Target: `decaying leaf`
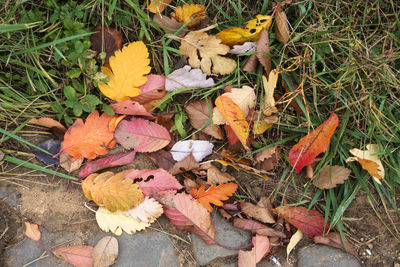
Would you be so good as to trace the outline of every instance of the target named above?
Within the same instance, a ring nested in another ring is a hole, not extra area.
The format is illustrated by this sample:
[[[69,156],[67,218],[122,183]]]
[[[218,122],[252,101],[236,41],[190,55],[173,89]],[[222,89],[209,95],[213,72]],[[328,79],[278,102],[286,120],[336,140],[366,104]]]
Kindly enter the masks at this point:
[[[230,161],[220,160],[216,160],[216,161],[225,166],[231,166],[237,170],[238,171],[243,171],[247,173],[254,174],[263,178],[267,180],[268,179],[269,179],[268,175],[269,173],[262,170],[260,170],[253,168],[246,164],[244,164],[237,162],[229,160]]]
[[[41,238],[41,233],[39,229],[37,224],[30,223],[28,222],[24,222],[26,227],[25,231],[25,235],[32,240],[38,242]]]
[[[65,134],[62,149],[64,151],[73,157],[73,160],[81,158],[93,159],[100,155],[104,155],[108,152],[107,148],[111,148],[115,145],[113,132],[109,131],[108,125],[112,118],[113,117],[104,113],[100,117],[98,112],[95,111],[89,114],[84,124],[82,119],[78,118]]]
[[[73,157],[68,154],[69,153],[63,152],[61,153],[60,154],[60,158],[59,163],[60,161],[60,166],[69,173],[79,169],[81,166],[83,162],[84,158],[78,158],[74,160],[73,161]]]
[[[345,246],[343,243],[339,232],[329,232],[329,233],[324,235],[314,236],[313,241],[316,243],[318,243],[341,249],[348,252],[356,257],[358,257],[357,253],[352,244],[344,237]]]
[[[163,12],[168,5],[173,1],[171,0],[149,0],[150,2],[151,3],[147,6],[147,10],[153,13],[159,13]]]
[[[167,91],[174,91],[183,88],[205,88],[210,87],[214,85],[214,80],[211,78],[207,78],[207,74],[203,73],[201,70],[197,68],[191,69],[191,66],[187,65],[181,68],[174,71],[167,76],[166,83],[166,87],[165,85]]]
[[[319,176],[313,180],[313,184],[317,187],[321,189],[329,189],[334,188],[339,184],[343,184],[345,180],[347,180],[348,179],[351,172],[352,171],[344,167],[335,165],[331,167],[331,166],[328,165],[323,168],[319,174]]]
[[[157,24],[163,27],[164,30],[169,33],[174,33],[180,29],[183,25],[183,24],[178,22],[174,19],[170,18],[164,15],[156,14],[153,17],[153,21]],[[188,31],[187,26],[186,26],[180,31],[181,32],[177,35],[181,37],[185,35]]]
[[[221,95],[224,96],[229,97],[235,104],[239,106],[245,118],[246,117],[248,116],[250,110],[251,110],[255,107],[256,101],[256,96],[253,88],[252,88],[248,86],[244,86],[241,88],[231,88],[230,91],[223,94]],[[226,122],[226,120],[218,108],[214,108],[213,113],[213,123],[218,125],[227,123]]]
[[[273,170],[276,166],[277,162],[280,160],[281,156],[278,146],[274,146],[256,153],[255,158],[255,164],[254,166],[259,169],[261,169],[267,171]]]
[[[111,69],[102,66],[102,72],[109,77],[109,82],[106,84],[100,84],[98,85],[101,92],[107,97],[118,102],[127,100],[140,94],[139,87],[147,82],[147,78],[145,75],[149,73],[151,69],[149,65],[150,61],[148,57],[149,55],[147,48],[141,40],[136,42],[133,42],[119,50],[115,52],[115,55],[110,57],[109,62]]]
[[[210,214],[198,201],[194,199],[189,195],[184,193],[174,195],[170,194],[163,196],[160,200],[163,205],[164,205],[165,209],[164,214],[170,219],[171,223],[181,230],[187,230],[192,232],[198,235],[207,245],[215,244],[214,238],[215,236],[215,231],[211,219]]]
[[[62,259],[74,266],[79,267],[92,267],[93,265],[93,259],[92,254],[93,248],[92,246],[88,246],[76,245],[78,246],[62,247],[52,251],[54,255],[61,259]]]
[[[214,166],[212,165],[207,168],[207,184],[211,185],[224,184],[235,180],[235,178],[228,173],[226,172],[222,172],[217,168]]]
[[[131,164],[133,161],[135,157],[136,153],[136,151],[130,151],[128,152],[124,152],[110,155],[103,158],[98,159],[94,161],[88,162],[85,166],[79,173],[79,178],[83,178],[93,173],[106,168],[119,166]]]
[[[180,174],[178,173],[186,172],[191,170],[198,169],[200,166],[199,162],[197,162],[194,158],[192,154],[189,155],[184,158],[184,159],[176,163],[175,164],[170,170],[169,168],[169,173],[171,173],[173,175]]]
[[[106,236],[101,239],[100,239],[96,245],[93,249],[92,255],[93,259],[93,266],[98,267],[106,267],[111,265],[115,263],[116,259],[118,256],[118,241],[115,237],[111,236]]]
[[[107,54],[104,60],[104,64],[107,65],[110,57],[114,55],[114,52],[122,48],[122,34],[115,29],[116,28],[103,27],[99,24],[95,29],[95,33],[91,36],[90,41],[91,45],[91,49],[99,53],[104,51]]]
[[[192,189],[190,192],[191,196],[196,199],[210,212],[213,210],[212,206],[209,204],[211,203],[218,206],[222,206],[223,204],[224,203],[220,200],[227,200],[236,190],[238,186],[234,183],[230,183],[226,184],[222,184],[218,186],[214,186],[216,185],[209,187],[206,191],[204,186],[202,186],[198,189]]]
[[[122,233],[124,231],[129,234],[133,234],[146,228],[150,226],[150,223],[143,222],[139,222],[139,221],[129,216],[124,215],[122,211],[111,212],[104,208],[100,207],[99,208],[96,213],[96,220],[99,226],[103,231],[107,232],[111,232],[119,237]]]
[[[257,53],[256,55],[258,60],[263,67],[267,75],[270,75],[271,67],[271,59],[269,55],[266,55],[270,53],[269,40],[268,32],[266,29],[262,29],[261,32],[259,40],[257,42],[257,48],[256,46]]]
[[[275,219],[273,217],[272,213],[267,208],[247,202],[242,201],[240,205],[241,208],[244,213],[248,216],[260,221],[264,223],[275,223]]]
[[[147,154],[154,163],[155,164],[159,167],[165,170],[170,170],[175,163],[175,160],[173,159],[172,154],[168,151],[162,150],[160,150],[156,152],[152,152]]]
[[[138,152],[151,152],[159,150],[168,145],[171,140],[170,134],[167,129],[160,125],[150,121],[138,118],[132,118],[130,121],[124,120],[120,122],[115,131],[115,138],[124,148],[129,149],[134,149]]]
[[[268,82],[265,76],[262,76],[265,93],[264,98],[263,114],[266,116],[270,116],[273,114],[277,113],[278,111],[275,106],[275,101],[273,96],[276,86],[278,79],[278,73],[276,69],[275,69],[270,72],[268,80]]]
[[[296,233],[291,237],[289,242],[287,246],[286,253],[287,251],[287,260],[288,260],[290,252],[293,250],[296,245],[300,242],[303,237],[303,234],[300,229],[297,229]]]
[[[213,109],[213,105],[211,101],[201,100],[197,101],[193,101],[185,106],[185,110],[189,118],[191,125],[197,130],[201,129],[201,131],[222,141],[223,137],[221,129],[217,125],[210,123],[210,114],[212,114]],[[208,125],[204,127],[208,123]]]
[[[67,130],[64,125],[63,125],[59,122],[51,118],[46,117],[42,117],[38,119],[33,118],[28,121],[28,124],[33,124],[43,126],[48,128],[52,128],[54,127],[61,130],[62,132],[66,132]]]
[[[248,137],[249,133],[249,125],[242,111],[238,105],[234,103],[232,99],[226,96],[222,95],[215,100],[216,106],[223,116],[227,123],[232,129],[239,140],[242,144],[244,148],[249,149],[247,142]]]
[[[324,216],[319,213],[318,211],[301,207],[281,206],[274,209],[273,208],[273,212],[283,218],[298,229],[302,230],[302,233],[307,235],[308,237],[312,238],[317,235],[321,235],[329,229],[329,221],[325,225],[325,220]]]
[[[200,21],[205,19],[205,8],[203,5],[197,4],[185,4],[181,7],[177,7],[175,11],[170,14],[172,18],[181,23],[186,23],[190,21],[189,25],[188,23],[188,28],[191,28],[200,22]]]
[[[192,154],[194,158],[197,162],[201,162],[205,157],[211,154],[214,146],[213,144],[207,141],[203,140],[183,140],[185,141],[180,141],[174,144],[170,151],[174,159],[174,160],[179,161],[183,160],[186,157],[191,154]]]
[[[302,137],[298,143],[294,146],[292,148],[289,153],[290,166],[295,167],[298,174],[302,168],[312,163],[317,156],[321,153],[326,151],[329,145],[330,140],[335,131],[339,124],[339,118],[333,111],[329,118],[312,132],[306,136]]]
[[[204,32],[191,32],[186,35],[184,39],[181,43],[180,50],[181,54],[189,57],[189,64],[194,68],[201,68],[202,71],[208,75],[211,75],[211,73],[224,75],[229,74],[236,68],[236,61],[232,59],[221,56],[226,55],[229,51],[229,47],[221,43],[222,41],[215,36],[209,35]]]
[[[277,11],[275,17],[276,22],[275,25],[275,31],[276,39],[280,42],[284,44],[288,43],[290,32],[287,17],[283,9],[282,10],[283,5],[281,5],[277,7]]]
[[[139,188],[137,184],[133,184],[133,181],[125,176],[123,172],[115,174],[111,172],[105,172],[100,174],[95,173],[88,176],[82,183],[82,187],[84,194],[87,199],[92,200],[98,205],[104,205],[104,207],[112,212],[117,210],[126,211],[134,206],[136,206],[144,200],[143,192]]]
[[[147,196],[146,196],[143,202],[142,202],[137,206],[132,209],[129,210],[124,213],[125,215],[130,216],[140,222],[151,223],[153,222],[159,217],[163,214],[163,209],[161,204],[159,203],[154,199]]]
[[[233,223],[234,226],[242,229],[249,230],[259,235],[263,235],[273,237],[285,238],[286,236],[283,232],[276,230],[273,228],[262,224],[254,220],[245,219],[239,218],[234,218]]]
[[[113,109],[113,111],[117,114],[131,115],[140,116],[144,116],[152,118],[154,118],[153,114],[148,113],[146,109],[142,105],[137,102],[130,100],[126,100],[124,101],[108,105]]]
[[[248,52],[252,52],[256,51],[256,43],[254,42],[246,42],[240,45],[234,45],[233,47],[229,52],[229,53],[234,54],[243,54]]]
[[[346,161],[346,162],[357,161],[361,164],[362,168],[366,170],[372,175],[376,182],[381,183],[379,180],[383,179],[385,175],[385,172],[382,164],[377,154],[379,151],[378,146],[375,144],[369,144],[366,146],[368,150],[360,150],[355,148],[350,150],[350,152],[354,157],[349,157]]]
[[[247,251],[239,250],[238,257],[238,267],[256,267],[256,264],[261,261],[263,257],[269,253],[271,247],[269,239],[267,236],[257,235],[252,238],[252,241],[253,247],[251,251]]]
[[[272,127],[272,125],[278,121],[278,118],[275,116],[266,116],[262,114],[260,114],[260,118],[256,112],[255,115],[253,117],[253,133],[257,135],[262,134],[267,130]]]
[[[249,40],[253,41],[257,41],[260,37],[261,31],[263,29],[267,29],[271,25],[272,21],[272,17],[258,14],[256,18],[247,22],[245,28],[234,27],[236,28],[229,28],[219,32],[216,36],[223,41],[221,43],[231,46],[245,43]]]
[[[136,101],[140,104],[147,104],[153,101],[157,101],[163,98],[167,95],[167,93],[165,89],[166,80],[165,76],[159,75],[149,74],[151,75],[147,75],[147,82],[139,87],[140,91],[139,95],[131,98],[132,101]]]

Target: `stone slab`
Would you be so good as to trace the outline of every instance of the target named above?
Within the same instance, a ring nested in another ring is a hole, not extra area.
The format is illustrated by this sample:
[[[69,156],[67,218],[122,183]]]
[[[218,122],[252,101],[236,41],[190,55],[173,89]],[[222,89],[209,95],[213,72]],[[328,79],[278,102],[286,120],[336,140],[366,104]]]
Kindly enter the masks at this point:
[[[309,246],[299,249],[297,256],[297,267],[318,267],[322,266],[327,267],[344,267],[342,266],[351,267],[361,267],[360,263],[359,263],[355,257],[349,254],[342,250],[327,246],[314,244]]]

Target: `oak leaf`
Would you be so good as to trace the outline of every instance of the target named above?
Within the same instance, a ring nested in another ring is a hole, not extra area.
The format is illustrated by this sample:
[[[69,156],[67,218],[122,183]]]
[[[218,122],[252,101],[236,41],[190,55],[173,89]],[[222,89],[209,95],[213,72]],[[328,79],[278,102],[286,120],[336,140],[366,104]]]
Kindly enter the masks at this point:
[[[188,22],[189,22],[188,27],[189,28],[191,28],[200,22],[200,21],[205,19],[205,8],[203,5],[197,4],[185,4],[181,7],[177,7],[175,11],[170,14],[171,17],[177,21],[184,24]]]
[[[327,165],[320,171],[319,176],[312,181],[315,186],[321,189],[329,189],[334,188],[339,184],[343,184],[345,180],[347,180],[348,179],[351,172],[350,170],[344,167],[335,165],[331,167],[331,166]]]
[[[271,245],[268,236],[257,235],[252,238],[252,242],[253,246],[252,250],[248,251],[239,250],[238,257],[238,267],[256,267],[256,264],[261,261],[262,258],[270,252]]]
[[[34,241],[38,242],[41,238],[41,233],[39,229],[37,224],[29,223],[30,222],[25,222],[26,229],[25,230],[25,234],[26,236]]]
[[[64,260],[74,266],[79,267],[92,267],[93,265],[93,259],[92,254],[93,248],[92,246],[88,246],[76,245],[78,246],[62,247],[52,251],[53,254],[59,258]]]
[[[185,141],[180,141],[174,144],[170,151],[174,159],[174,160],[179,161],[183,160],[186,157],[191,154],[192,154],[194,158],[197,162],[201,162],[205,157],[211,154],[213,149],[214,145],[208,141],[202,140],[183,140]]]
[[[114,133],[108,129],[108,125],[112,118],[113,117],[104,113],[100,117],[98,112],[94,111],[89,115],[84,123],[82,119],[78,118],[65,134],[62,150],[72,156],[73,160],[81,158],[93,159],[100,155],[104,155],[108,153],[107,148],[111,148],[116,144],[113,141],[114,137]]]
[[[350,150],[350,153],[355,157],[349,157],[346,161],[346,162],[357,161],[361,164],[362,168],[366,170],[372,175],[376,182],[381,183],[379,180],[383,179],[385,175],[385,172],[382,164],[377,154],[379,152],[378,147],[376,144],[369,144],[366,146],[368,150],[360,150],[355,148]]]
[[[133,184],[133,181],[125,176],[122,172],[115,174],[111,172],[105,172],[100,174],[95,173],[88,176],[82,183],[82,187],[84,194],[87,199],[92,200],[98,205],[104,205],[106,209],[110,210],[111,212],[115,212],[117,210],[125,211],[132,208],[134,206],[136,206],[144,200],[143,192],[139,188],[137,184]]]
[[[317,156],[321,153],[326,151],[328,147],[331,138],[339,124],[339,120],[337,115],[333,112],[327,120],[314,130],[314,131],[303,137],[300,140],[297,144],[293,146],[289,153],[290,166],[295,167],[298,174],[302,168],[312,163]]]
[[[118,256],[118,241],[115,237],[111,236],[106,236],[101,239],[98,242],[93,249],[92,253],[94,266],[99,267],[106,267],[111,265],[115,263],[116,259]]]
[[[219,39],[221,39],[224,44],[231,46],[235,45],[242,44],[250,40],[252,41],[256,41],[260,38],[261,30],[266,29],[270,26],[272,22],[272,16],[260,15],[260,14],[255,17],[257,18],[247,22],[245,28],[234,27],[236,28],[229,28],[224,30],[220,32],[216,35]]]
[[[196,199],[210,212],[213,210],[212,205],[211,207],[210,203],[214,204],[218,206],[222,206],[223,204],[224,203],[220,200],[227,200],[236,190],[238,186],[234,183],[230,183],[226,184],[222,184],[218,186],[213,185],[206,190],[204,186],[202,186],[198,189],[192,189],[190,192],[191,196]]]
[[[247,140],[249,135],[249,125],[242,111],[238,105],[230,98],[221,94],[215,101],[216,106],[223,116],[227,123],[232,129],[245,149],[249,149],[247,144]]]
[[[125,215],[130,216],[140,222],[151,223],[155,221],[155,220],[163,214],[163,209],[161,204],[159,203],[154,199],[147,196],[146,196],[143,202],[142,202],[137,206],[129,210],[124,213]]]
[[[149,65],[150,61],[148,57],[149,56],[147,48],[141,40],[136,42],[133,42],[119,50],[115,52],[114,56],[111,56],[109,60],[110,68],[102,67],[102,72],[108,76],[109,80],[107,84],[100,84],[98,85],[101,92],[107,97],[118,102],[127,100],[140,94],[139,86],[143,85],[147,82],[147,78],[145,75],[149,73],[151,69]]]
[[[163,12],[168,5],[173,1],[171,0],[149,0],[150,2],[151,3],[147,6],[147,10],[153,13],[159,13]]]
[[[328,230],[330,225],[328,221],[325,225],[325,220],[324,216],[319,213],[318,211],[301,207],[281,206],[274,209],[273,208],[273,212],[283,218],[298,229],[300,229],[302,233],[307,235],[308,237],[312,238],[317,235],[321,235]]]
[[[124,215],[123,211],[118,210],[115,212],[111,212],[103,207],[99,207],[99,208],[96,212],[96,220],[99,226],[103,231],[107,232],[111,232],[119,237],[123,231],[129,234],[133,234],[146,228],[150,226],[151,223],[141,222],[129,216]]]
[[[208,34],[204,32],[189,32],[181,43],[181,45],[179,49],[182,55],[190,57],[188,63],[194,68],[200,68],[205,74],[211,75],[211,73],[224,75],[229,74],[236,68],[236,61],[230,58],[224,57],[220,55],[226,55],[229,51],[229,47],[223,44],[221,44],[221,40],[214,36]]]
[[[263,114],[266,116],[270,116],[273,114],[277,113],[278,111],[275,106],[274,93],[278,79],[278,73],[276,69],[275,69],[270,72],[268,80],[267,80],[265,76],[262,76],[265,93],[264,98]]]

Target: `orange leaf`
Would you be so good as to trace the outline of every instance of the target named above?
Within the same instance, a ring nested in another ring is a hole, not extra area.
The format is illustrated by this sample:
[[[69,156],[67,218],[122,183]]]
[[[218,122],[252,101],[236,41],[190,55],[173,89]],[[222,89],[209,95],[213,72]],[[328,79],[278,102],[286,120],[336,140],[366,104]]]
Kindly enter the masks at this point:
[[[330,140],[332,136],[339,124],[339,120],[337,115],[333,112],[327,120],[312,132],[306,136],[300,139],[300,141],[289,151],[290,166],[295,167],[298,174],[302,168],[312,163],[317,156],[321,153],[326,151],[328,147]]]
[[[147,10],[153,13],[159,13],[163,12],[168,5],[169,4],[173,1],[171,0],[149,0],[150,2],[149,6],[148,4]]]
[[[201,186],[198,190],[193,188],[190,192],[193,198],[197,199],[210,213],[212,210],[210,203],[212,203],[218,206],[222,206],[224,204],[220,201],[223,200],[227,200],[228,196],[232,196],[232,194],[236,191],[237,187],[237,184],[233,183],[228,183],[230,184],[222,184],[218,186],[212,186],[207,190],[205,192],[205,187]]]
[[[38,230],[38,225],[32,223],[26,222],[25,223],[26,229],[25,231],[25,235],[29,238],[36,242],[40,240],[41,238],[41,233],[39,229]]]
[[[72,156],[74,160],[78,158],[82,158],[93,159],[100,155],[104,155],[108,152],[107,148],[111,148],[115,145],[113,132],[109,130],[109,123],[113,117],[104,113],[100,117],[98,112],[94,110],[87,118],[84,124],[82,119],[77,119],[73,125],[68,130],[65,134],[62,150]]]
[[[185,4],[181,7],[177,7],[175,11],[176,12],[174,12],[170,14],[172,18],[179,22],[183,24],[189,21],[188,28],[190,28],[194,26],[200,22],[200,21],[205,19],[205,8],[203,5],[197,4]]]
[[[223,116],[228,124],[232,129],[235,134],[239,140],[246,149],[250,149],[247,145],[247,140],[249,133],[249,125],[242,111],[238,105],[233,102],[229,97],[222,95],[217,98],[215,102],[216,106]]]
[[[114,212],[118,210],[122,211],[126,211],[139,204],[144,200],[144,196],[137,184],[133,184],[133,180],[124,176],[126,175],[122,172],[115,174],[111,172],[105,172],[100,174],[95,173],[88,176],[82,183],[82,187],[85,197],[93,201],[98,205],[104,205],[109,211]]]

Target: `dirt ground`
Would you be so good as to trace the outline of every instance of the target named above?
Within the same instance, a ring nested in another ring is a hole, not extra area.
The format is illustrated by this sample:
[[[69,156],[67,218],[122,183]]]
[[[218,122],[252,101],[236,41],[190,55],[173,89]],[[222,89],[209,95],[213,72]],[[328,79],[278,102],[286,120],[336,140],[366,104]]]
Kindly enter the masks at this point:
[[[2,262],[6,260],[3,253],[6,248],[15,245],[24,238],[24,221],[29,221],[37,224],[52,232],[61,232],[66,230],[75,233],[77,240],[84,244],[90,235],[94,235],[100,231],[95,219],[94,213],[86,207],[97,208],[94,204],[87,201],[80,190],[80,186],[59,178],[37,172],[33,172],[27,168],[14,166],[3,161],[1,165],[2,173],[0,183],[0,188],[13,187],[19,191],[18,195],[20,204],[13,208],[0,199],[0,258]],[[356,249],[360,260],[367,266],[391,266],[400,263],[400,242],[393,237],[386,228],[385,225],[393,232],[393,225],[400,226],[400,217],[387,205],[387,214],[383,205],[379,206],[377,210],[378,217],[369,204],[366,194],[361,190],[345,213],[345,219],[344,224],[347,230],[346,236]],[[163,216],[146,231],[161,231],[169,235],[176,249],[176,253],[182,266],[196,266],[192,250],[189,232],[178,230],[170,224],[167,218]],[[279,183],[280,179],[278,175],[272,176],[270,180],[259,179],[246,174],[234,171],[230,167],[226,168],[237,180],[242,195],[247,195],[251,200],[256,200],[263,196],[269,196]],[[304,238],[290,256],[287,263],[286,258],[286,248],[281,249],[273,255],[285,266],[295,266],[297,249],[312,243],[310,239]],[[122,167],[110,169],[114,172],[131,168],[141,169],[146,168],[155,168],[153,163],[146,155],[138,153],[133,163]],[[297,201],[303,190],[304,178],[300,178],[296,189],[293,184],[289,185],[286,193],[287,201]],[[232,263],[237,261],[236,257],[228,257],[217,261],[208,267],[213,267],[220,263]],[[309,191],[305,197],[310,200],[313,192]],[[280,205],[280,194],[273,204]],[[13,145],[12,141],[6,145]],[[71,174],[77,177],[77,173]],[[400,236],[398,232],[393,234]],[[38,164],[42,164],[34,160]]]

